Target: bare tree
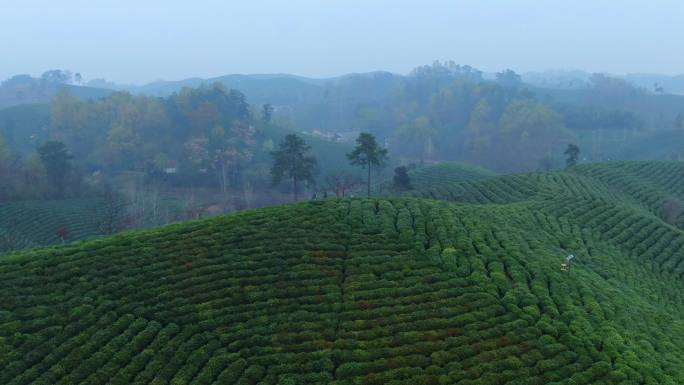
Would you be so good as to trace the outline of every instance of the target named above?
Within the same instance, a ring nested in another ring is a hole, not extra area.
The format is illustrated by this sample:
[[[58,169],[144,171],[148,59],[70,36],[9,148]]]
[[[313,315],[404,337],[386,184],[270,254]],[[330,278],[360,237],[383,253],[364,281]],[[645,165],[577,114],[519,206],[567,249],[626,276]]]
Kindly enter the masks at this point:
[[[325,179],[325,191],[332,191],[337,198],[341,198],[345,197],[350,190],[358,189],[362,185],[362,181],[357,177],[347,174],[336,174],[332,175],[328,175]]]

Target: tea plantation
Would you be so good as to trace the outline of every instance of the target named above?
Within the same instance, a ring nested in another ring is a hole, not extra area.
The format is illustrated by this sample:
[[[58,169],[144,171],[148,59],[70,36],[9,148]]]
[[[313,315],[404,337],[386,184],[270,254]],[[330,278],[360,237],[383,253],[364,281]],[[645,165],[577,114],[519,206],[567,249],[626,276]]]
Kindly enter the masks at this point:
[[[82,239],[101,234],[101,216],[102,199],[94,198],[86,199],[77,199],[46,201],[21,201],[4,203],[0,204],[0,252],[29,247],[43,246],[62,242],[61,234],[65,236],[66,241]]]
[[[679,163],[618,163],[574,168],[566,172],[521,174],[450,184],[422,193],[425,198],[332,199],[270,208],[129,233],[63,246],[0,255],[0,384],[644,384],[683,384],[684,376],[684,232],[660,219],[657,200],[684,191]],[[569,253],[576,256],[567,272],[559,267]]]
[[[460,162],[445,162],[425,167],[421,167],[410,171],[409,175],[413,184],[418,189],[430,188],[447,185],[456,182],[472,181],[485,179],[496,176],[496,173],[487,169]]]

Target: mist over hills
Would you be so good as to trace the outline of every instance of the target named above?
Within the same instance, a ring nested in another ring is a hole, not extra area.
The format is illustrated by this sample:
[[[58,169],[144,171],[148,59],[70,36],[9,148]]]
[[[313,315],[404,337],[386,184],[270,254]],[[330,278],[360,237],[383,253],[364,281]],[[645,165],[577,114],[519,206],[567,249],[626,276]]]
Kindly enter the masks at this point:
[[[82,1],[8,0],[0,9],[0,158],[0,385],[684,385],[684,74],[682,0],[637,1],[453,0],[294,1]]]
[[[164,97],[185,87],[195,87],[220,81],[227,87],[241,90],[251,99],[259,103],[263,102],[280,103],[291,100],[290,93],[294,93],[303,100],[320,98],[324,92],[321,88],[337,86],[354,79],[383,77],[387,79],[404,79],[407,75],[381,71],[365,73],[351,73],[329,78],[313,78],[285,73],[263,74],[231,74],[207,78],[196,77],[179,80],[160,80],[140,85],[120,84],[107,81],[103,79],[93,79],[82,84],[57,85],[53,83],[39,87],[36,80],[27,75],[18,75],[4,81],[0,86],[0,109],[19,104],[47,102],[60,88],[67,88],[70,92],[85,98],[97,98],[106,96],[110,90],[130,92],[136,94]],[[522,80],[531,86],[554,89],[581,89],[589,86],[592,73],[581,70],[546,70],[521,73]],[[626,80],[631,84],[653,93],[684,94],[684,75],[641,74],[635,73],[615,76]],[[496,73],[483,72],[483,79],[496,80]]]

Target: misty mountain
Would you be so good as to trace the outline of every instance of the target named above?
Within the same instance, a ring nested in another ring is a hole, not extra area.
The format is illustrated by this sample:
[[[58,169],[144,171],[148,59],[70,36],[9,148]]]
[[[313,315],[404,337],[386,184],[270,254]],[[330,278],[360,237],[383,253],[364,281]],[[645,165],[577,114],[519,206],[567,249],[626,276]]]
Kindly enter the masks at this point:
[[[28,75],[16,75],[0,83],[0,109],[23,104],[48,103],[57,94],[62,91],[66,91],[75,96],[85,99],[96,99],[108,96],[112,93],[112,89],[90,87],[72,84],[68,84],[46,81],[43,79],[34,78]]]
[[[592,73],[580,70],[569,71],[559,70],[549,70],[547,71],[538,71],[526,72],[521,75],[524,82],[538,87],[556,89],[578,89],[585,88],[591,85],[591,77]],[[673,75],[638,73],[633,73],[619,76],[615,75],[610,75],[623,79],[633,86],[641,88],[651,93],[660,94],[676,94],[680,95],[684,94],[684,75]]]

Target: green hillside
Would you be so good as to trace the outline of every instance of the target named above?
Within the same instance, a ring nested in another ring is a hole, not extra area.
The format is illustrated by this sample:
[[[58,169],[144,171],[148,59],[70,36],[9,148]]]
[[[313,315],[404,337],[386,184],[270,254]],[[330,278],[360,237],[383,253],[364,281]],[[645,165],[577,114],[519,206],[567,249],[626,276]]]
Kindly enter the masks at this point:
[[[634,187],[633,180],[653,181],[656,190],[668,194],[683,190],[684,180],[675,176],[681,166],[673,163],[618,163],[575,168],[572,172],[520,174],[452,184],[424,194],[431,199],[407,198],[328,200],[276,207],[119,235],[60,247],[8,254],[0,258],[0,384],[587,384],[684,384],[684,233],[655,216],[657,203],[643,187]],[[567,254],[577,255],[568,272],[559,268]]]

